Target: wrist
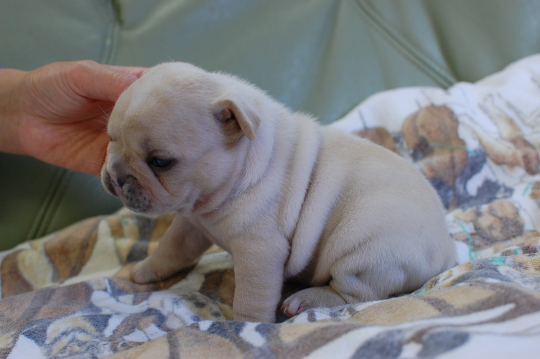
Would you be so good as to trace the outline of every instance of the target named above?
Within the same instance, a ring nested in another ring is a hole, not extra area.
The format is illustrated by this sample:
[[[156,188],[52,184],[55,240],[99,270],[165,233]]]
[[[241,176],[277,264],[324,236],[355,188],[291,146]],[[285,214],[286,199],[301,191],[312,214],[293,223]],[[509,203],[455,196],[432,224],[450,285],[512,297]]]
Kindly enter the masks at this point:
[[[24,154],[19,142],[19,133],[18,128],[21,115],[19,94],[18,94],[20,85],[27,71],[11,69],[4,69],[0,68],[0,143],[0,152],[7,152],[17,154]]]

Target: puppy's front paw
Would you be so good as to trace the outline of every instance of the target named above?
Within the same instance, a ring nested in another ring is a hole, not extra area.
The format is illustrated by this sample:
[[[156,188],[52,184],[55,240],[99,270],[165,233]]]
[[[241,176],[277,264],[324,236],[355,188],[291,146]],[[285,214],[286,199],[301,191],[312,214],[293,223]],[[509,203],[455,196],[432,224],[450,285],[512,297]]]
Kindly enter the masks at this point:
[[[233,309],[233,318],[235,321],[256,322],[270,323],[274,323],[276,318],[274,313],[263,313],[247,314],[243,314],[239,313]]]
[[[140,284],[145,284],[153,282],[157,282],[160,279],[155,273],[152,269],[147,257],[147,259],[144,260],[135,264],[131,270],[130,275],[130,281]]]
[[[312,308],[323,307],[331,307],[346,304],[346,302],[334,289],[329,286],[324,287],[315,287],[302,290],[288,297],[283,303],[281,308],[284,314],[290,317],[292,317]]]

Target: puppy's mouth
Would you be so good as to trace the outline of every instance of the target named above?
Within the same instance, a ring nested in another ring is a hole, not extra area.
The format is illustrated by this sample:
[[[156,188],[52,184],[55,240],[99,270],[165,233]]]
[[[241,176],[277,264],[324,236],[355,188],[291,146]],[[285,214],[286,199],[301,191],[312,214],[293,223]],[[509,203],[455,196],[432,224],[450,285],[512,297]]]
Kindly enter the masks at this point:
[[[115,182],[114,184],[111,180],[110,185],[112,188],[114,196],[115,194],[117,197],[121,197],[122,193],[122,188],[118,185]]]
[[[122,193],[122,191],[121,187],[114,183],[113,182],[110,175],[106,170],[103,174],[102,179],[102,183],[103,185],[111,195],[113,195],[117,197],[121,197]]]

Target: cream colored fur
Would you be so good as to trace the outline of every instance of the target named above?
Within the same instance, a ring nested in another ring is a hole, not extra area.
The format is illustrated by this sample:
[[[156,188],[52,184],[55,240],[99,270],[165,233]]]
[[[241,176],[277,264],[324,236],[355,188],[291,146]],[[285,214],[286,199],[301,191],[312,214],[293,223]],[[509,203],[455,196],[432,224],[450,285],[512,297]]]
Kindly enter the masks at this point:
[[[250,84],[225,74],[210,73],[186,63],[168,63],[151,68],[120,97],[111,115],[108,131],[111,137],[106,163],[102,172],[103,185],[134,211],[150,215],[173,211],[179,213],[153,253],[133,268],[131,276],[135,282],[144,283],[160,280],[194,264],[213,242],[233,254],[235,273],[234,320],[274,322],[284,280],[294,280],[310,286],[284,300],[282,310],[292,316],[315,306],[330,306],[387,298],[392,295],[412,291],[454,264],[454,248],[444,223],[442,206],[436,192],[415,168],[397,155],[366,140],[319,125],[308,116],[290,111]]]

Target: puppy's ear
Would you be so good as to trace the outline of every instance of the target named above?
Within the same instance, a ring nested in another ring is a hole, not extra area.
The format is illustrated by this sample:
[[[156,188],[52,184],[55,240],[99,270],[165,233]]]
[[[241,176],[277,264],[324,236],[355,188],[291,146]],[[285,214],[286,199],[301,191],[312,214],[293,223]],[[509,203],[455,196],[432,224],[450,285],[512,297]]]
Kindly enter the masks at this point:
[[[255,114],[255,112],[245,107],[241,106],[236,102],[229,99],[218,99],[212,106],[213,112],[215,117],[222,125],[226,135],[236,138],[243,134],[251,141],[255,139],[260,120]]]

